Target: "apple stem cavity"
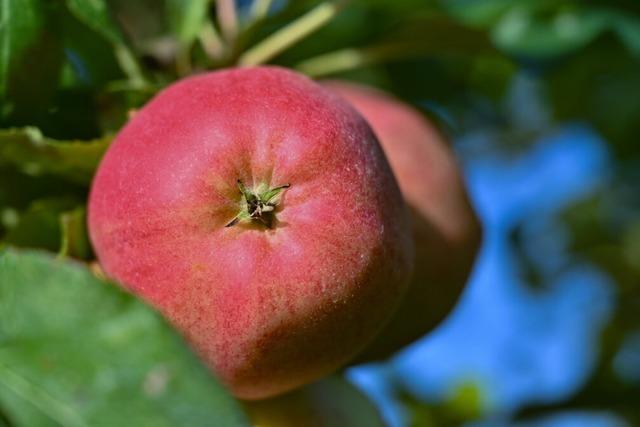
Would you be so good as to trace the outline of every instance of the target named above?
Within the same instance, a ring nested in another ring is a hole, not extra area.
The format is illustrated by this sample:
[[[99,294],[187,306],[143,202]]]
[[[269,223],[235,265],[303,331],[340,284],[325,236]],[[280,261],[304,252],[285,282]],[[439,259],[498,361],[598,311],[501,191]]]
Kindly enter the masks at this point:
[[[275,209],[280,201],[280,197],[283,191],[291,186],[286,184],[270,188],[265,184],[260,184],[254,189],[247,188],[239,178],[237,184],[241,197],[242,195],[240,212],[224,227],[230,227],[240,223],[252,222],[261,224],[269,229],[273,228],[275,216]]]

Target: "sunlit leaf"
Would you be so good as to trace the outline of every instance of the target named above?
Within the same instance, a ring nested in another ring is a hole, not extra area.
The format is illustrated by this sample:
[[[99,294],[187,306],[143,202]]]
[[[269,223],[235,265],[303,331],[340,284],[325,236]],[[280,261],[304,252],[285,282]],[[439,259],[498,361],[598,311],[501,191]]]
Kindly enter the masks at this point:
[[[559,10],[549,14],[534,3],[511,8],[508,12],[504,14],[492,31],[493,39],[497,45],[506,51],[517,55],[538,56],[546,56],[559,55],[574,51],[590,42],[606,28],[608,24],[607,20],[603,15],[582,10]]]
[[[573,52],[585,47],[599,36],[606,32],[614,33],[637,55],[640,51],[640,19],[622,8],[623,4],[619,5],[611,2],[582,2],[570,0],[523,0],[519,1],[507,0],[453,0],[444,4],[449,13],[468,25],[491,29],[492,37],[497,46],[509,53],[519,56],[536,57],[558,56]]]
[[[466,381],[455,387],[451,395],[437,401],[427,402],[413,396],[401,387],[399,391],[399,397],[405,405],[407,412],[407,424],[411,427],[430,427],[467,425],[469,421],[477,420],[482,417],[484,410],[483,391],[479,385],[471,381]]]
[[[64,426],[205,426],[216,425],[232,427],[247,424],[242,411],[187,349],[176,335],[155,312],[114,286],[101,282],[80,264],[60,261],[44,254],[7,250],[0,255],[0,408],[14,427]]]
[[[35,176],[42,175],[56,175],[81,184],[88,184],[103,154],[111,141],[111,137],[107,136],[97,140],[64,142],[50,139],[45,137],[35,128],[0,130],[0,165],[11,165],[18,168],[26,174]]]

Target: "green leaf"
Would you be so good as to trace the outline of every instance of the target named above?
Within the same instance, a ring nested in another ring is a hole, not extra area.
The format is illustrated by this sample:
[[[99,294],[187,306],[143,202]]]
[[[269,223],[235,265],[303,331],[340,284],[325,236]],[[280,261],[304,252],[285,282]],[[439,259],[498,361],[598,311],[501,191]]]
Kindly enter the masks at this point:
[[[23,174],[14,168],[8,168],[0,167],[0,216],[3,216],[3,209],[18,210],[25,210],[34,200],[51,197],[73,197],[80,198],[86,195],[86,188],[78,185],[71,184],[67,181],[55,177],[47,176],[36,177]]]
[[[515,6],[521,5],[527,1],[514,2],[513,0],[487,0],[483,1],[469,0],[450,0],[442,5],[447,9],[447,11],[461,21],[469,25],[480,26],[484,27],[493,25],[506,11]]]
[[[609,11],[608,16],[610,23],[610,28],[617,34],[620,39],[633,54],[640,57],[640,18],[636,16],[631,16],[623,12]]]
[[[136,58],[127,45],[123,36],[118,26],[112,18],[106,0],[66,0],[66,4],[71,13],[77,18],[89,27],[104,37],[113,44],[116,56],[122,69],[129,77],[134,84],[141,86],[145,84],[145,80]]]
[[[51,10],[52,6],[44,0],[0,0],[0,118],[10,118],[16,122],[26,122],[43,109],[55,89],[62,61],[62,48],[52,23]]]
[[[30,204],[29,208],[22,212],[15,211],[15,220],[11,221],[5,221],[6,233],[2,239],[4,243],[14,246],[36,248],[41,248],[56,252],[61,248],[61,242],[62,230],[60,217],[63,213],[72,210],[79,202],[77,199],[68,197],[50,197],[37,200]]]
[[[607,26],[608,22],[604,15],[587,10],[575,9],[565,10],[559,9],[549,13],[545,8],[535,4],[531,4],[514,7],[505,14],[494,28],[492,33],[493,39],[497,46],[509,52],[520,55],[537,56],[554,56],[569,53],[585,46],[599,35]]]
[[[295,68],[304,73],[314,77],[328,75],[377,64],[424,58],[459,56],[471,58],[476,55],[485,54],[497,55],[497,51],[493,46],[486,32],[463,26],[446,16],[439,14],[430,14],[408,18],[394,28],[389,30],[373,44],[365,47],[350,47],[308,58],[298,63]]]
[[[61,256],[69,256],[82,259],[88,259],[92,253],[86,223],[86,209],[82,205],[70,211],[64,212],[60,215],[61,237],[61,243],[59,252]]]
[[[23,172],[31,176],[46,175],[56,175],[78,183],[88,185],[91,179],[100,159],[108,147],[111,140],[111,136],[89,141],[78,141],[64,142],[46,138],[35,128],[0,130],[0,165],[10,165],[18,168]]]
[[[110,14],[107,4],[104,0],[66,0],[66,4],[68,8],[77,18],[95,31],[101,34],[110,41],[115,44],[124,43],[124,39],[118,27],[113,20]]]
[[[581,120],[589,122],[601,133],[614,148],[617,154],[624,158],[637,152],[637,142],[640,131],[640,98],[628,95],[640,92],[640,58],[629,55],[618,41],[605,38],[576,55],[569,61],[553,70],[548,76],[548,91],[554,114],[559,120]]]
[[[456,386],[452,393],[443,400],[436,402],[429,402],[420,400],[403,387],[397,392],[407,414],[407,425],[424,427],[453,426],[466,425],[475,420],[481,419],[486,409],[486,399],[483,393],[484,388],[474,380],[467,378],[460,384]]]
[[[284,185],[278,186],[271,189],[269,189],[263,193],[260,197],[265,203],[271,203],[275,202],[277,197],[279,197],[284,190],[290,187],[289,183]]]
[[[5,229],[0,238],[0,242],[7,245],[16,247],[45,249],[52,252],[59,252],[60,256],[68,256],[83,259],[89,259],[92,253],[86,228],[86,220],[84,202],[80,198],[72,196],[52,196],[35,200],[26,209],[22,210],[9,206],[0,209],[0,226]]]
[[[112,43],[67,11],[63,10],[60,14],[59,19],[61,23],[63,40],[67,62],[72,73],[73,79],[66,79],[72,81],[73,85],[69,83],[65,86],[100,87],[110,81],[124,78],[123,74],[117,61]]]
[[[480,2],[472,0],[452,0],[444,5],[448,12],[464,23],[478,27],[491,28],[493,40],[498,47],[510,53],[521,56],[538,57],[556,56],[574,52],[588,44],[607,31],[613,32],[637,55],[640,51],[640,20],[634,15],[623,9],[624,5],[605,2],[586,2],[579,2],[568,0],[488,0]]]
[[[243,411],[186,348],[183,343],[155,312],[131,296],[99,280],[80,264],[61,261],[40,253],[8,250],[0,255],[0,407],[13,426],[150,426],[238,426],[247,425]]]
[[[205,21],[208,11],[209,0],[166,0],[166,8],[167,18],[173,32],[180,43],[185,46],[190,46],[196,38],[200,31]]]

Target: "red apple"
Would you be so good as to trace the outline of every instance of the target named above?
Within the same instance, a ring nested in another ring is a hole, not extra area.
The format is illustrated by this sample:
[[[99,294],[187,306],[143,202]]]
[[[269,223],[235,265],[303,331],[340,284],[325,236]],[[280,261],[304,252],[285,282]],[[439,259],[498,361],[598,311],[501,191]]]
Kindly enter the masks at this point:
[[[386,357],[422,336],[438,325],[453,308],[465,285],[481,241],[481,227],[468,198],[458,166],[445,138],[419,111],[383,92],[364,86],[338,81],[330,81],[323,84],[350,102],[368,121],[378,138],[390,163],[405,198],[412,211],[413,231],[416,253],[414,273],[407,292],[400,307],[385,328],[358,360],[364,361]]]
[[[406,288],[413,257],[409,215],[385,156],[366,122],[342,99],[297,73],[271,66],[213,72],[188,78],[169,86],[141,109],[121,131],[102,160],[92,186],[89,204],[89,233],[104,272],[158,308],[178,328],[201,357],[236,396],[247,399],[270,397],[324,376],[340,367],[371,341],[395,309]]]

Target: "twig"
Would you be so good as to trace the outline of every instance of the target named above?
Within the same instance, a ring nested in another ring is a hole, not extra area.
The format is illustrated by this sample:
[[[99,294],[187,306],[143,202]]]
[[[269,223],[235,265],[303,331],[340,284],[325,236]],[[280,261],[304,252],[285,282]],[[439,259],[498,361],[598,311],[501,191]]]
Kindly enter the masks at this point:
[[[353,48],[347,48],[307,59],[297,64],[294,68],[312,77],[317,77],[325,75],[358,68],[363,66],[371,62],[371,58],[367,55],[365,51]]]
[[[231,44],[238,34],[238,24],[237,13],[235,4],[235,0],[216,0],[216,6],[217,16],[220,29],[223,37],[227,43]]]
[[[222,40],[217,30],[211,21],[207,19],[198,35],[199,42],[200,42],[204,51],[211,59],[218,60],[224,55],[225,48]]]
[[[369,65],[397,59],[404,59],[422,55],[423,53],[413,45],[408,43],[395,43],[363,48],[347,48],[319,55],[299,62],[294,68],[303,73],[311,77],[319,77],[340,72],[348,71]]]
[[[335,1],[331,2],[323,2],[308,12],[289,24],[283,27],[254,46],[241,55],[238,61],[239,65],[244,66],[250,66],[262,64],[268,61],[310,34],[314,32],[332,20],[338,13],[341,9],[344,2],[340,1]]]
[[[118,62],[122,69],[129,79],[132,85],[138,87],[143,87],[147,85],[147,83],[140,66],[135,56],[128,47],[123,44],[116,44],[114,47],[114,52]]]
[[[272,0],[254,0],[252,4],[250,15],[251,17],[250,21],[253,22],[260,21],[266,17],[269,11],[270,7],[272,3]]]

